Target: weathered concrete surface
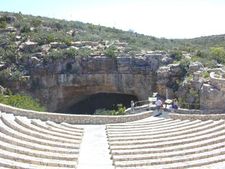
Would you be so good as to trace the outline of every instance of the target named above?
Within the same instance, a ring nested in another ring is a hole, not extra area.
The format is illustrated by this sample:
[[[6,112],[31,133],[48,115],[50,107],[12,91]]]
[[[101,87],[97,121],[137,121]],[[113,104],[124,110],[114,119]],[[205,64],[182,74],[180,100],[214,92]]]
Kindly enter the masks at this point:
[[[80,150],[79,161],[77,169],[114,169],[114,168],[110,159],[110,156],[108,147],[107,137],[106,139],[105,125],[81,125],[84,129],[84,135],[82,141]]]

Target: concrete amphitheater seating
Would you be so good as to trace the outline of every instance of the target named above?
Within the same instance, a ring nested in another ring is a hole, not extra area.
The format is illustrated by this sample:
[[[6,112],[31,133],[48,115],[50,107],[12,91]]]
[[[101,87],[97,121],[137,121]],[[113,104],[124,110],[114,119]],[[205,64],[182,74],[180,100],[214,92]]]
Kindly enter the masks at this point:
[[[83,129],[75,126],[64,123],[62,124],[58,124],[49,121],[45,122],[41,121],[42,120],[29,119],[25,117],[16,116],[0,112],[0,168],[30,169],[58,169],[75,168],[77,167],[79,152],[80,145],[83,135]]]
[[[178,120],[150,117],[150,118],[140,121],[118,124],[107,125],[106,130],[108,141],[113,163],[116,169],[173,169],[196,168],[216,168],[220,169],[225,168],[225,120],[220,120],[216,121],[210,120],[205,121],[197,120],[190,121],[188,120]]]

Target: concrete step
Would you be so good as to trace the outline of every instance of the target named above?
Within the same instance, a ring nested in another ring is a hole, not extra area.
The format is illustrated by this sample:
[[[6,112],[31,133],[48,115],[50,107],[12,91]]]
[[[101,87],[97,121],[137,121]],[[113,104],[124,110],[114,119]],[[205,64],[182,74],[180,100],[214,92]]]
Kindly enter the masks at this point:
[[[14,160],[18,162],[28,163],[29,164],[33,164],[41,166],[47,166],[58,167],[62,167],[75,168],[77,164],[77,162],[75,161],[56,160],[54,159],[46,159],[35,157],[29,156],[22,154],[10,152],[6,151],[2,149],[0,149],[0,158],[12,160]]]
[[[75,148],[79,148],[79,144],[64,143],[60,143],[56,141],[48,140],[46,140],[43,138],[40,139],[39,137],[30,136],[30,135],[22,133],[11,128],[4,123],[0,120],[0,131],[6,134],[18,139],[27,141],[33,143],[55,147],[68,148],[74,149]],[[6,123],[11,126],[12,126],[10,122]]]
[[[218,143],[210,145],[207,146],[199,147],[191,149],[182,150],[167,152],[159,152],[155,153],[155,152],[150,150],[141,152],[136,152],[136,153],[131,151],[126,154],[112,154],[112,159],[115,161],[134,161],[138,160],[157,159],[162,159],[168,158],[185,157],[189,156],[193,157],[194,155],[198,155],[202,153],[210,153],[216,150],[219,151],[221,151],[225,149],[225,143]],[[128,154],[129,153],[131,154]]]
[[[70,131],[63,129],[56,128],[48,125],[46,125],[46,123],[38,119],[31,119],[31,124],[35,125],[35,126],[49,130],[60,133],[64,134],[68,134],[72,136],[76,136],[81,137],[83,136],[83,129],[82,132],[80,130],[74,131]]]
[[[72,143],[74,140],[78,140],[80,141],[82,137],[83,136],[73,136],[69,134],[63,134],[59,132],[51,131],[51,130],[38,127],[32,124],[31,125],[31,120],[28,119],[24,117],[15,117],[15,122],[24,127],[33,131],[39,132],[47,135],[54,136],[61,138],[65,138],[71,140]]]
[[[134,136],[149,135],[153,135],[166,134],[171,133],[178,132],[195,128],[196,127],[204,126],[206,124],[213,123],[213,121],[198,122],[194,121],[195,122],[189,123],[184,125],[171,128],[168,129],[168,128],[158,130],[154,129],[153,130],[149,129],[143,130],[138,131],[136,130],[132,132],[130,131],[131,132],[115,133],[109,133],[107,130],[107,136],[110,138],[116,138],[120,137],[120,138],[124,137],[128,137],[128,136],[132,137]]]
[[[198,165],[196,166],[178,166],[172,167],[167,165],[163,166],[164,165],[160,166],[147,166],[131,167],[115,167],[115,169],[182,169],[180,168],[184,169],[182,168],[185,167],[185,169],[187,168],[196,169],[223,169],[225,168],[225,164],[222,160],[222,162],[217,162],[213,161],[215,162],[210,162],[210,164],[203,164],[199,166]]]
[[[150,141],[146,143],[135,145],[136,144],[130,145],[114,146],[110,146],[110,149],[115,150],[122,150],[135,149],[150,148],[154,148],[167,147],[171,146],[184,145],[199,142],[212,139],[212,138],[215,139],[219,137],[223,137],[225,135],[225,131],[217,131],[217,132],[206,135],[200,136],[197,137],[179,140],[163,142],[158,142],[154,143]]]
[[[169,137],[163,138],[164,137],[158,138],[153,138],[149,137],[147,140],[146,137],[141,140],[141,138],[137,140],[115,141],[109,141],[109,145],[111,146],[116,145],[129,145],[136,144],[134,145],[149,143],[156,143],[161,142],[161,143],[165,142],[166,143],[172,141],[188,139],[193,138],[204,136],[207,136],[209,134],[215,133],[222,130],[225,130],[225,124],[223,123],[219,125],[218,125],[215,127],[208,128],[203,131],[198,132],[194,132],[194,130],[192,133],[183,135],[181,134],[178,136],[173,137]]]
[[[31,137],[35,137],[46,140],[52,141],[69,145],[76,144],[74,143],[78,144],[81,142],[79,141],[72,141],[68,139],[60,137],[53,136],[38,132],[31,130],[22,126],[18,124],[14,121],[15,119],[15,117],[13,116],[4,114],[4,115],[1,116],[2,121],[9,127],[16,131],[17,131],[26,135],[29,135]]]
[[[15,153],[23,154],[26,155],[36,157],[48,159],[56,159],[60,160],[75,161],[78,159],[78,152],[73,154],[68,155],[68,154],[54,152],[46,151],[41,151],[37,149],[33,149],[17,145],[13,144],[13,141],[12,143],[3,141],[0,138],[0,149]]]
[[[168,124],[173,123],[175,120],[171,119],[162,119],[160,120],[156,120],[141,122],[136,122],[138,121],[124,123],[114,124],[110,124],[106,125],[106,128],[109,129],[123,129],[128,128],[137,127],[145,125],[147,126],[149,125]],[[180,120],[176,120],[177,121],[182,121]]]
[[[3,141],[15,144],[20,146],[27,147],[32,149],[36,149],[42,151],[46,151],[64,153],[69,153],[69,154],[77,152],[77,149],[80,147],[73,147],[68,150],[67,148],[60,146],[54,142],[53,143],[46,140],[44,140],[37,138],[31,138],[28,136],[21,133],[15,131],[4,124],[0,118],[0,139]]]
[[[208,129],[209,128],[213,128],[221,125],[224,124],[224,120],[219,120],[221,121],[214,121],[213,123],[209,123],[208,125],[208,122],[204,125],[194,127],[189,129],[176,132],[162,133],[164,134],[152,135],[149,134],[145,135],[132,136],[124,137],[112,137],[114,138],[108,137],[108,141],[110,142],[117,141],[123,141],[140,140],[153,139],[158,139],[163,138],[174,137],[182,135],[186,135],[190,134],[204,131]]]
[[[192,121],[187,120],[183,121],[179,120],[177,120],[173,122],[163,123],[164,124],[159,123],[154,125],[148,124],[143,125],[129,126],[121,128],[107,128],[107,131],[110,132],[123,132],[135,130],[139,130],[147,128],[156,129],[165,128],[174,127],[176,125],[185,124],[190,122]]]
[[[84,129],[81,128],[76,126],[77,125],[73,125],[68,123],[64,123],[58,124],[54,122],[50,121],[46,121],[46,125],[61,129],[74,132],[78,132],[83,133]]]
[[[4,168],[17,169],[71,169],[71,167],[62,167],[56,166],[58,167],[47,166],[43,166],[32,164],[25,163],[14,161],[16,160],[12,160],[1,158],[0,159],[0,167]]]
[[[125,167],[130,169],[133,167],[135,167],[139,169],[145,169],[158,168],[169,169],[173,169],[199,167],[205,166],[217,163],[224,162],[225,160],[225,156],[223,152],[222,154],[218,154],[214,156],[210,157],[205,157],[202,159],[190,159],[187,161],[179,161],[172,163],[169,161],[165,164],[166,163],[162,161],[160,164],[160,159],[157,161],[146,160],[138,161],[129,161],[119,162],[115,162],[116,169],[122,168]]]
[[[126,150],[111,150],[112,154],[117,152],[117,154],[122,153],[134,154],[138,152],[139,150],[139,153],[149,152],[150,153],[157,153],[168,152],[181,151],[188,150],[192,149],[199,148],[207,146],[214,146],[212,145],[217,144],[225,141],[225,137],[224,136],[220,136],[220,137],[208,139],[209,140],[204,140],[200,142],[197,142],[185,144],[176,145],[168,147],[163,147],[147,149],[135,149],[124,151]]]
[[[163,122],[161,123],[169,121],[173,121],[175,119],[168,119],[156,117],[152,117],[153,116],[143,119],[135,121],[122,123],[110,124],[107,125],[108,128],[108,126],[111,127],[126,126],[138,124],[147,124],[151,123],[152,124],[156,124],[160,122]]]
[[[50,146],[42,145],[36,143],[25,141],[21,139],[15,138],[9,135],[3,134],[5,133],[0,132],[0,139],[5,142],[23,147],[24,147],[37,150],[42,151],[50,152],[55,153],[72,154],[77,154],[79,152],[78,149],[72,148],[74,149],[69,149],[58,147],[54,147]]]

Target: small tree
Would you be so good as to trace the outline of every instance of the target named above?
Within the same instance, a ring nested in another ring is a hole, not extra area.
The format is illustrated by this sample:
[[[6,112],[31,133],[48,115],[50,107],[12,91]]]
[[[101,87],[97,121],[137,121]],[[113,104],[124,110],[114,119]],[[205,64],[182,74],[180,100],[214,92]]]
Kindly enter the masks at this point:
[[[213,60],[214,58],[217,62],[221,63],[225,63],[225,51],[223,47],[213,47],[211,48],[210,49],[210,53]]]
[[[111,46],[106,49],[105,48],[104,54],[109,57],[115,58],[117,54],[117,50],[115,46],[111,45],[113,46]]]
[[[7,25],[6,21],[0,21],[0,29],[5,29]]]

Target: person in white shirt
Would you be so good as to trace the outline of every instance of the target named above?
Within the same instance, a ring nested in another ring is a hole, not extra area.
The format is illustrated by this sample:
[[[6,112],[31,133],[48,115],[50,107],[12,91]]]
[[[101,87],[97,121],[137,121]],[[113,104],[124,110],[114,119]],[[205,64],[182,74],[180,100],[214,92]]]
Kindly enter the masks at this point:
[[[162,101],[160,99],[156,99],[158,100],[155,102],[156,107],[158,111],[161,109],[162,105]]]

